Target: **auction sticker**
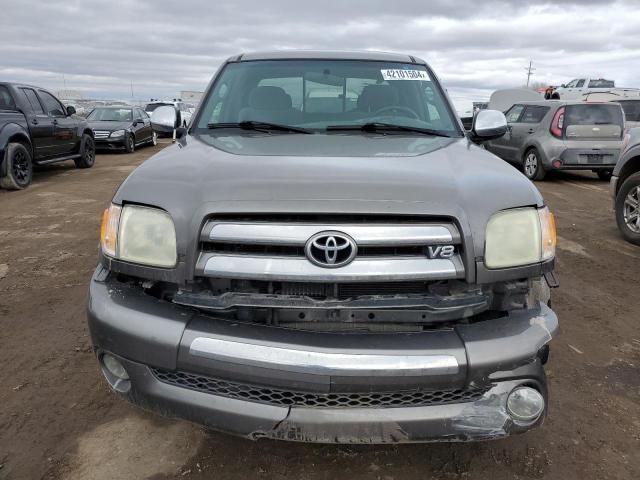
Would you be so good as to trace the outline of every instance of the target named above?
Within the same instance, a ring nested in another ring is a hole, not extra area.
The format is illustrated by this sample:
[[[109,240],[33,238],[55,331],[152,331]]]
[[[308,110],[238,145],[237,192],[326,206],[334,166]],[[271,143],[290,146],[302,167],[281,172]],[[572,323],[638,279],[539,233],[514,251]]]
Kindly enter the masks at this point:
[[[422,70],[414,70],[392,69],[385,69],[381,71],[384,80],[429,80],[427,72]]]

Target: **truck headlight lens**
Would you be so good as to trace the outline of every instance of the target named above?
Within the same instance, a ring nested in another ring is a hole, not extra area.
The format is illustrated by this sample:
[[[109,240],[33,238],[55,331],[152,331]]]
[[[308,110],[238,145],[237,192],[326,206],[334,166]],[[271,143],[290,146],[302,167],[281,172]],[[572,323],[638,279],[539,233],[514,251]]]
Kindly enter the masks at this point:
[[[115,138],[122,137],[125,135],[125,130],[115,130],[117,131],[113,131],[110,135],[111,138]]]
[[[160,209],[135,205],[126,205],[122,207],[112,205],[104,212],[101,230],[101,242],[103,254],[128,262],[166,268],[174,267],[177,261],[176,236],[173,222],[169,214]]]
[[[512,267],[537,263],[555,257],[556,237],[555,222],[553,214],[545,207],[540,209],[532,208],[520,208],[498,212],[491,217],[486,227],[485,248],[485,265],[491,269]]]

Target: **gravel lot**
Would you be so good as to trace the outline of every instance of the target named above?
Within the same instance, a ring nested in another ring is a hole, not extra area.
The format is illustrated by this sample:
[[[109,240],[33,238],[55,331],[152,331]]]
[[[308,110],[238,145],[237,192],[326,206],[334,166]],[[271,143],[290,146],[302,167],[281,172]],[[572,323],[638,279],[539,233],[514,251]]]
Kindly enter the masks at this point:
[[[84,313],[88,281],[95,266],[100,214],[120,182],[138,165],[164,145],[126,154],[100,154],[93,170],[76,170],[71,162],[50,167],[36,175],[34,185],[23,192],[0,191],[0,366],[0,479],[209,479],[273,478],[280,479],[452,479],[639,479],[640,471],[640,249],[624,242],[616,229],[606,184],[589,175],[562,174],[538,184],[559,222],[558,274],[562,287],[553,292],[553,303],[561,321],[561,334],[552,345],[550,365],[550,415],[543,427],[522,436],[486,443],[391,446],[305,445],[271,441],[253,442],[216,433],[207,433],[189,423],[164,419],[130,406],[109,392],[92,353]]]

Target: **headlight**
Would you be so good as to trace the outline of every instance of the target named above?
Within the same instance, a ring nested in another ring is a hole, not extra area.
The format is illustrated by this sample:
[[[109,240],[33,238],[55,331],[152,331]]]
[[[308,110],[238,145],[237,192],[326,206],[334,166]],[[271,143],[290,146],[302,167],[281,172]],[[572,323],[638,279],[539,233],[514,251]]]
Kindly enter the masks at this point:
[[[125,134],[125,130],[115,130],[117,131],[113,131],[110,135],[111,138],[115,138],[124,136]]]
[[[122,207],[111,205],[103,214],[101,230],[101,245],[103,253],[108,256],[132,263],[168,268],[176,265],[177,257],[175,228],[172,219],[165,211],[155,208],[133,205],[126,205]]]
[[[538,263],[555,257],[556,236],[555,220],[553,214],[545,207],[540,209],[532,208],[520,208],[498,212],[491,217],[486,227],[485,246],[485,265],[491,269],[512,267]]]

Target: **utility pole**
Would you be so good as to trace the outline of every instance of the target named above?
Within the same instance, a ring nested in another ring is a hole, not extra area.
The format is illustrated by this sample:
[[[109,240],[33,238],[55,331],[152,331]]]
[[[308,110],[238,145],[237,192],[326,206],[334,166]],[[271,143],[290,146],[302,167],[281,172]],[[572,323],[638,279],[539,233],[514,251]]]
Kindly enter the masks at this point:
[[[130,83],[131,81],[131,99],[135,98],[134,97],[133,87],[133,83],[131,79]]]
[[[536,69],[534,68],[532,68],[532,60],[530,60],[529,67],[524,69],[527,71],[527,87],[529,87],[530,79],[531,76]]]

